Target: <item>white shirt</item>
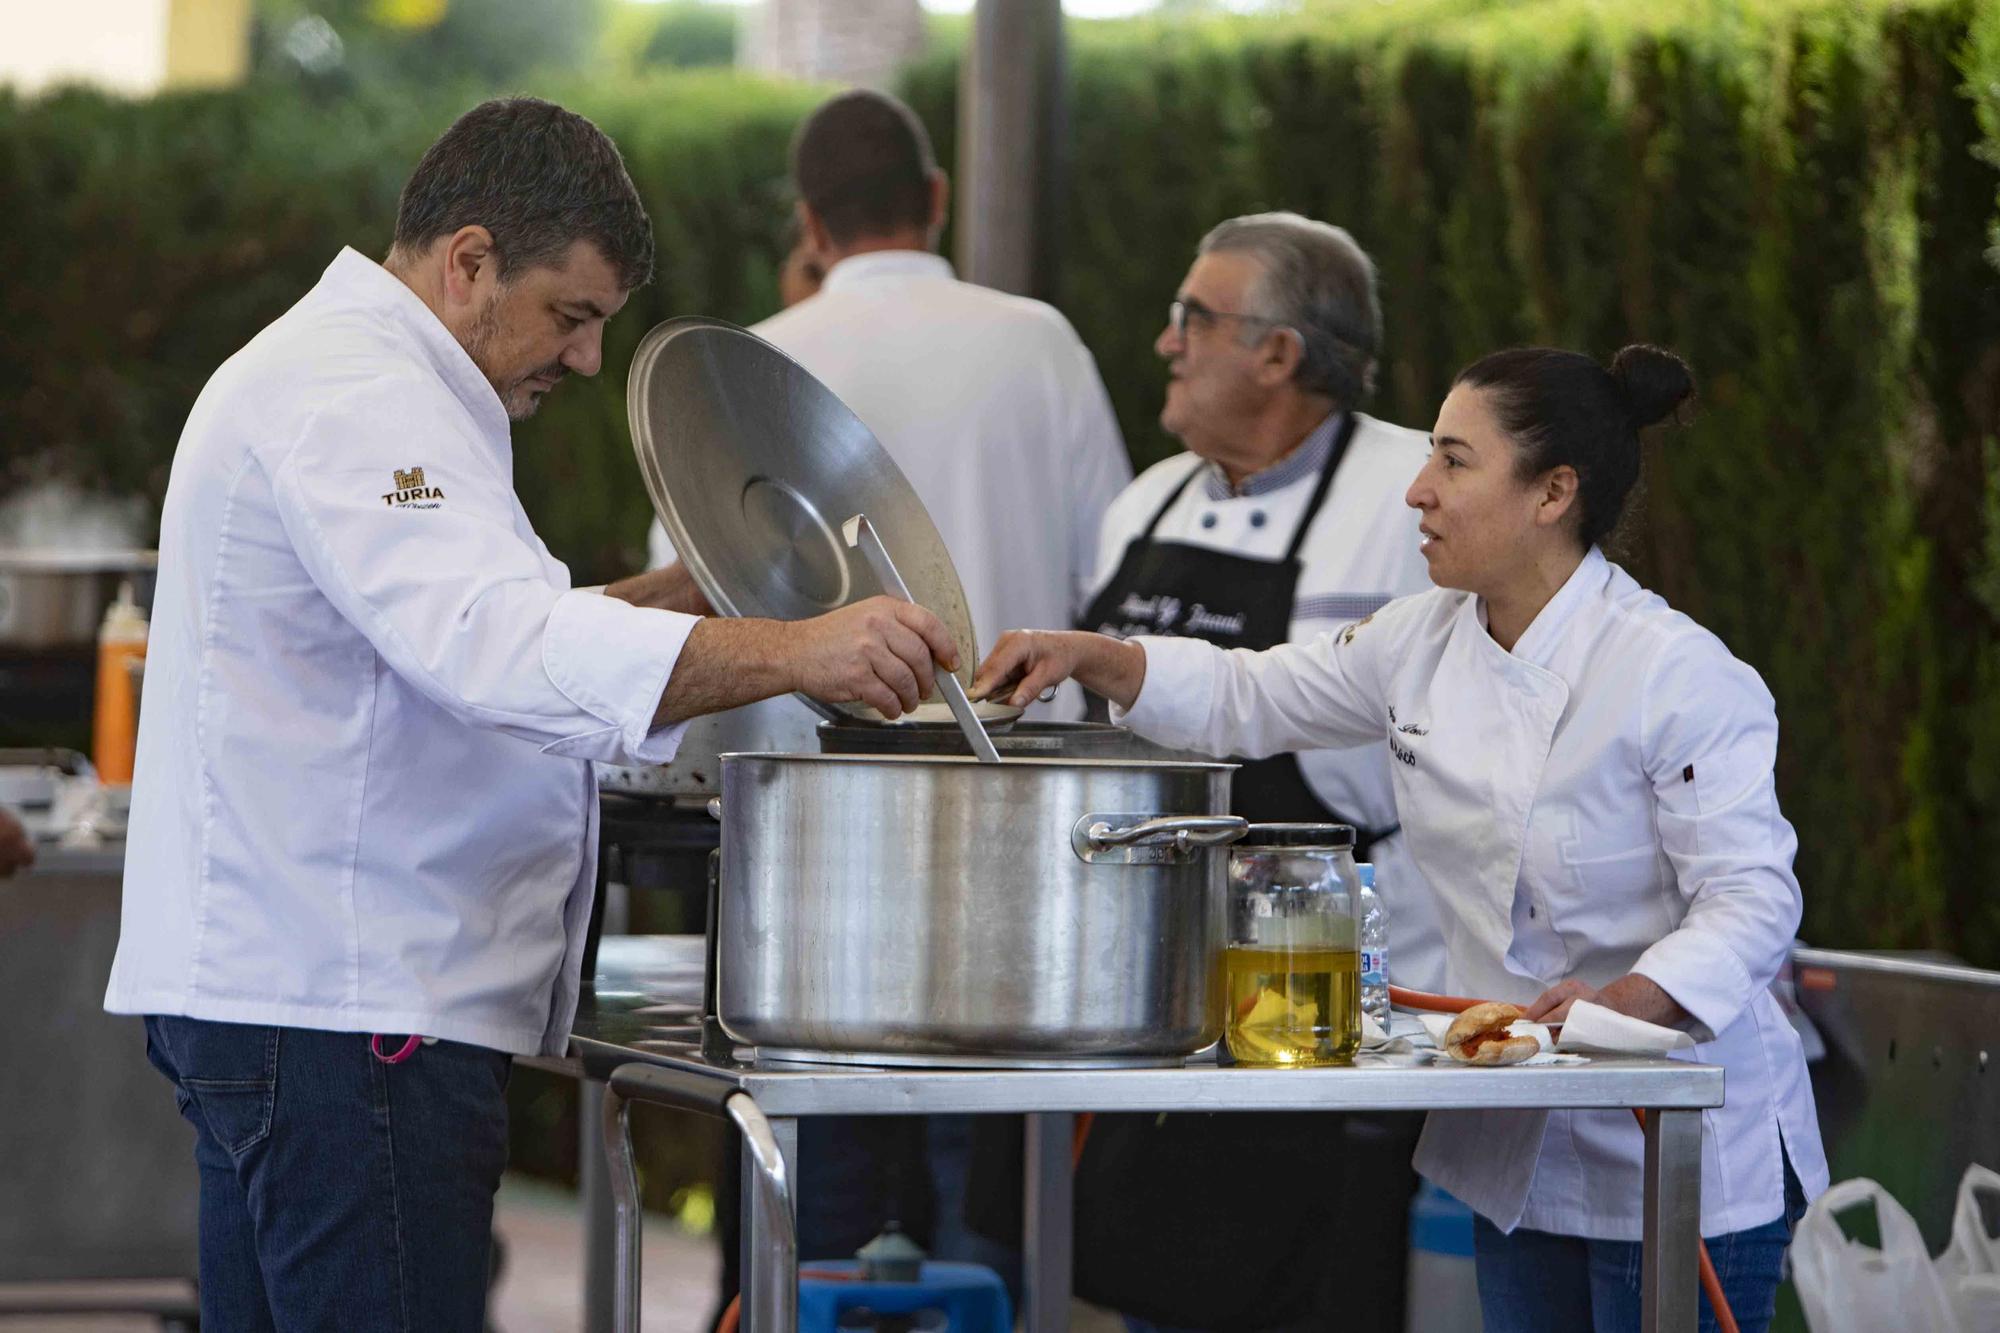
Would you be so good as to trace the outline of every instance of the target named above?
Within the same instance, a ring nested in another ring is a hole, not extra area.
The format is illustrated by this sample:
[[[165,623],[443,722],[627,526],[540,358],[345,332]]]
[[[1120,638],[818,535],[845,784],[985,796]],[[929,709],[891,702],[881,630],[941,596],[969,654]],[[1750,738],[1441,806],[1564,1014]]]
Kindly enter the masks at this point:
[[[1419,514],[1403,501],[1428,452],[1428,436],[1358,414],[1357,426],[1329,491],[1298,552],[1302,568],[1288,637],[1299,643],[1375,611],[1392,599],[1431,588],[1419,542]],[[1104,517],[1092,592],[1111,581],[1130,543],[1184,480],[1189,482],[1153,530],[1154,538],[1258,559],[1281,560],[1315,488],[1341,420],[1337,413],[1283,459],[1232,489],[1219,466],[1186,452],[1153,465],[1115,499]],[[1407,887],[1417,874],[1399,835],[1377,843],[1373,853],[1379,890],[1389,919],[1388,969],[1396,984],[1429,990],[1438,985],[1444,942],[1427,893]],[[1297,754],[1302,774],[1316,797],[1329,808],[1367,827],[1388,828],[1398,822],[1387,747],[1377,737],[1372,745],[1342,749],[1308,749]]]
[[[854,255],[832,266],[817,294],[755,326],[753,331],[788,354],[828,387],[866,424],[908,480],[941,534],[964,589],[982,657],[1007,629],[1069,625],[1091,585],[1101,515],[1132,474],[1111,406],[1091,355],[1061,314],[1046,304],[957,280],[943,257],[912,250]],[[655,565],[675,557],[657,521],[649,545]],[[1072,688],[1065,715],[1081,716],[1080,697]],[[757,706],[805,714],[792,700]]]
[[[346,249],[307,296],[221,367],[198,398],[177,449],[166,499],[127,848],[121,937],[105,1003],[110,1011],[449,1038],[518,1054],[561,1052],[574,1011],[595,867],[596,797],[589,759],[663,762],[678,744],[679,727],[650,731],[653,713],[693,619],[579,591],[534,533],[513,491],[509,424],[497,395],[455,339],[403,282]]]
[[[1725,1066],[1727,1104],[1704,1114],[1702,1234],[1716,1236],[1773,1221],[1783,1211],[1781,1140],[1810,1196],[1826,1188],[1827,1172],[1799,1041],[1769,989],[1789,951],[1802,903],[1792,866],[1797,837],[1777,807],[1773,779],[1778,724],[1764,683],[1716,639],[1592,550],[1509,653],[1490,638],[1478,598],[1443,589],[1404,599],[1337,633],[1263,654],[1225,653],[1193,640],[1144,639],[1148,673],[1127,723],[1166,744],[1252,754],[1386,737],[1409,850],[1442,909],[1446,949],[1443,985],[1452,994],[1523,1003],[1568,976],[1599,987],[1631,971],[1649,976],[1692,1015],[1699,1043],[1686,1058]],[[1418,1170],[1499,1225],[1626,1241],[1640,1239],[1642,1134],[1628,1111],[1433,1113],[1418,1152]]]

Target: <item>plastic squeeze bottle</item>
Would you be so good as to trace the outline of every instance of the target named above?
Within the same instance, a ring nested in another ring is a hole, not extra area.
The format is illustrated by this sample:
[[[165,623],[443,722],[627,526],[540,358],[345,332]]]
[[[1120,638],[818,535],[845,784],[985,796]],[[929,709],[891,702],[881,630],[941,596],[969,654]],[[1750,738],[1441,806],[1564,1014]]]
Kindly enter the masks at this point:
[[[100,629],[93,726],[93,760],[100,781],[107,784],[128,784],[132,781],[137,721],[137,705],[129,663],[145,657],[149,624],[144,612],[136,603],[131,582],[123,582],[115,601],[108,607]]]

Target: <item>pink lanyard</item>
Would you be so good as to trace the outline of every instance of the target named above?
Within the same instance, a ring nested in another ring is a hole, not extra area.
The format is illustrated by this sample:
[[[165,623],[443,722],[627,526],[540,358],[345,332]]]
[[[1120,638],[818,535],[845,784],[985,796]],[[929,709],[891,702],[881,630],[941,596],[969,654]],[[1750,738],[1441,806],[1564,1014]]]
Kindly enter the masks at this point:
[[[412,1056],[424,1039],[420,1036],[414,1034],[407,1036],[401,1047],[392,1053],[386,1053],[383,1046],[384,1034],[371,1034],[369,1046],[372,1055],[381,1062],[392,1065],[403,1063]]]

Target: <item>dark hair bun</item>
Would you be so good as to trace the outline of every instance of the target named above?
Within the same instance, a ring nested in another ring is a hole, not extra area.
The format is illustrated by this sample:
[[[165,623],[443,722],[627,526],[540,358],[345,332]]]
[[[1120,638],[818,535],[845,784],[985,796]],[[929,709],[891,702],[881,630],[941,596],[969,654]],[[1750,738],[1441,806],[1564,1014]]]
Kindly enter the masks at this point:
[[[1624,347],[1612,359],[1610,373],[1627,405],[1628,414],[1635,428],[1643,429],[1678,413],[1680,407],[1694,396],[1694,384],[1691,372],[1685,362],[1670,351],[1651,345],[1638,344]]]

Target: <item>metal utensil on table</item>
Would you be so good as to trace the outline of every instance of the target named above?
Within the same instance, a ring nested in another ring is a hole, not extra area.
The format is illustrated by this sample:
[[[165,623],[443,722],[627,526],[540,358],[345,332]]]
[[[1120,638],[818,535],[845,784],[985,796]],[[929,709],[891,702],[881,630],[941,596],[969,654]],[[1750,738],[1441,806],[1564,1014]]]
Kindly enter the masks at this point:
[[[860,550],[886,592],[902,600],[915,602],[880,537],[864,514],[856,514],[845,521],[842,530],[847,545]],[[999,763],[1000,756],[957,675],[949,672],[938,672],[935,677],[938,689],[949,706],[974,754],[981,762]]]

